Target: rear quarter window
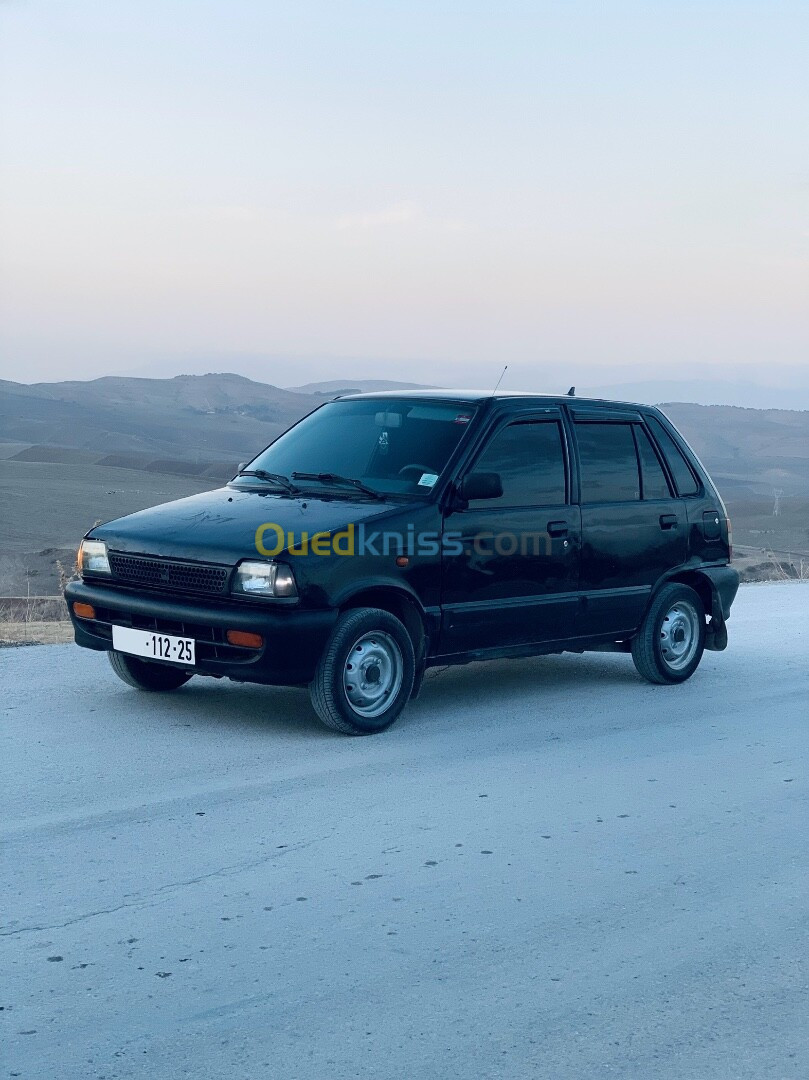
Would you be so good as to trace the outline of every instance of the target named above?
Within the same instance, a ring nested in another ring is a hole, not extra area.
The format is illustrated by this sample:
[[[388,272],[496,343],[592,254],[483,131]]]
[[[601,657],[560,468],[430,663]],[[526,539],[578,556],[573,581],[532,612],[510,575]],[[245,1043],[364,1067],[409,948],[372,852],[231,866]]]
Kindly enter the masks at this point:
[[[677,493],[681,496],[696,495],[700,489],[700,485],[694,473],[682,452],[672,437],[659,420],[653,416],[647,416],[646,420],[669,468],[675,482]]]
[[[635,432],[641,465],[642,489],[642,498],[648,500],[667,499],[671,497],[671,491],[665,473],[652,443],[650,435],[641,425],[634,425]]]

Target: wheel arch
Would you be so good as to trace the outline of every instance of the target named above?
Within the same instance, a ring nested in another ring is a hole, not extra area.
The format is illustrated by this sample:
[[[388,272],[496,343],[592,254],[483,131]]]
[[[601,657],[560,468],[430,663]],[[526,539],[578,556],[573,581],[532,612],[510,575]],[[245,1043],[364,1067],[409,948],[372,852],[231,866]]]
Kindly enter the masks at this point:
[[[386,611],[398,618],[404,625],[411,639],[418,664],[422,664],[426,655],[429,636],[426,614],[417,597],[406,590],[394,585],[382,584],[366,585],[341,600],[339,607],[341,612],[362,607],[378,608]]]
[[[688,586],[699,596],[709,620],[706,635],[706,651],[722,651],[727,647],[728,637],[726,623],[729,613],[730,604],[735,594],[735,588],[727,600],[714,577],[721,576],[729,567],[689,568],[680,568],[659,581],[650,598],[650,604],[661,588],[667,584],[678,583]]]
[[[676,573],[662,581],[656,590],[667,584],[682,584],[690,587],[697,593],[703,605],[706,615],[713,617],[714,613],[715,599],[712,583],[704,574],[697,570],[690,571],[686,570]]]

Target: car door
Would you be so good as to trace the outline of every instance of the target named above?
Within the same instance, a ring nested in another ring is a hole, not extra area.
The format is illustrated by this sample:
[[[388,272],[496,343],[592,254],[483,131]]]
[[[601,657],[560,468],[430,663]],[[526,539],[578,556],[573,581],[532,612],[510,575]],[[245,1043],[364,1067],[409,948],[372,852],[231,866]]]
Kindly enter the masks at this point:
[[[486,472],[500,475],[503,493],[497,498],[457,504],[445,513],[444,530],[441,652],[447,655],[527,645],[564,638],[570,635],[575,619],[580,533],[580,512],[570,501],[570,475],[566,434],[559,409],[548,409],[499,421],[466,472]]]
[[[639,414],[609,413],[602,409],[592,414],[573,411],[581,509],[582,537],[580,580],[582,603],[580,622],[584,636],[632,633],[639,625],[653,587],[667,571],[684,562],[687,542],[687,518],[681,501],[674,497],[656,449],[648,435]]]

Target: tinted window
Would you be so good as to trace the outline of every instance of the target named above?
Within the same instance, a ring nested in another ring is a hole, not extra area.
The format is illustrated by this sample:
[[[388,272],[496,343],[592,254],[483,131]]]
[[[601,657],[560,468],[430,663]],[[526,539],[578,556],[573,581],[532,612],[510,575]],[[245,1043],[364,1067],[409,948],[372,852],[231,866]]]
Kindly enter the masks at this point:
[[[555,422],[516,422],[499,431],[486,447],[474,467],[474,471],[500,473],[504,493],[501,499],[480,501],[473,504],[482,507],[552,505],[565,503],[565,470],[563,449],[559,424]]]
[[[633,501],[640,499],[640,487],[638,461],[631,425],[619,423],[578,423],[576,427],[581,473],[581,500],[588,503],[599,502]]]
[[[699,486],[683,454],[669,433],[655,417],[648,415],[647,420],[674,478],[677,489],[680,495],[690,495],[698,492]]]
[[[293,472],[319,473],[330,472],[361,480],[369,486],[382,492],[428,495],[474,417],[475,408],[448,402],[397,399],[369,399],[330,402],[314,412],[281,436],[251,463],[249,467],[291,476]],[[318,481],[301,481],[304,486],[317,485]],[[250,484],[256,482],[244,477],[239,483]]]
[[[643,499],[657,499],[670,498],[671,494],[665,474],[648,434],[640,425],[635,425],[634,429],[641,463],[642,485]]]

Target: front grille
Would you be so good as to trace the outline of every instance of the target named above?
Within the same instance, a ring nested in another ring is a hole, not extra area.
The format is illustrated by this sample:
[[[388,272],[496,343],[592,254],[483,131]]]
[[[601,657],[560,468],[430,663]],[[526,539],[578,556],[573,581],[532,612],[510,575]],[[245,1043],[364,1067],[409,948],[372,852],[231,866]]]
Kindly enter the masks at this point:
[[[165,559],[126,555],[116,552],[108,552],[111,573],[120,580],[140,586],[211,595],[221,595],[227,591],[229,568],[220,566],[180,562]]]

